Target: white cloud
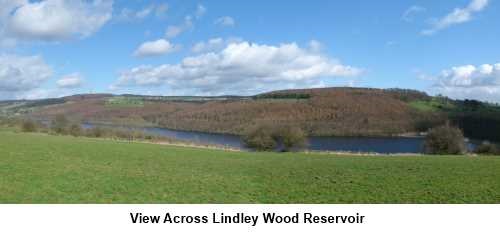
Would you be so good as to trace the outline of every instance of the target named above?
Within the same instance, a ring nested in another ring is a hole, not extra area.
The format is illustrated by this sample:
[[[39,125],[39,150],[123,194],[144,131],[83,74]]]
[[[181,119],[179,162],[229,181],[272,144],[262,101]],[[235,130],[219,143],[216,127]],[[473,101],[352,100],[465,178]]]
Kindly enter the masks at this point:
[[[96,0],[92,1],[76,0],[67,1],[59,0],[47,0],[34,2],[24,1],[14,1],[5,6],[2,1],[2,15],[0,19],[2,28],[0,31],[3,37],[14,39],[52,41],[86,37],[91,35],[97,31],[107,22],[111,19],[113,0]]]
[[[468,65],[453,67],[451,69],[442,71],[440,75],[440,80],[439,84],[442,86],[453,87],[469,87],[492,86],[500,86],[500,63],[495,64],[484,64],[480,66]]]
[[[323,48],[323,44],[316,40],[311,40],[309,43],[309,49],[313,52],[320,52]]]
[[[160,40],[146,42],[139,46],[139,48],[134,52],[134,56],[139,57],[144,57],[157,56],[164,55],[171,52],[175,51],[178,47],[178,46],[172,44],[168,41],[164,39],[158,39]]]
[[[31,90],[28,92],[19,93],[12,97],[10,97],[16,99],[29,100],[35,100],[47,98],[51,98],[55,97],[56,93],[55,94],[54,90],[41,89],[42,88],[38,89]],[[1,95],[0,98],[2,97]]]
[[[0,17],[3,19],[8,17],[12,12],[12,11],[21,6],[28,3],[28,0],[0,0],[0,5],[2,6],[0,9]]]
[[[67,89],[72,89],[82,87],[84,82],[84,79],[81,74],[77,73],[71,73],[73,74],[66,75],[64,76],[56,82],[58,88]]]
[[[114,20],[126,21],[129,20],[134,19],[136,15],[136,12],[128,8],[124,8],[120,10],[119,14],[117,14],[113,16]]]
[[[217,19],[216,19],[214,23],[217,25],[226,26],[234,26],[235,24],[235,20],[233,18],[228,16],[223,16],[225,17],[221,17]]]
[[[173,38],[181,34],[184,30],[182,27],[176,26],[168,26],[167,30],[166,31],[165,36],[168,38]]]
[[[74,94],[73,90],[69,89],[60,89],[54,88],[50,89],[44,88],[38,88],[31,90],[28,92],[24,92],[18,93],[14,96],[12,98],[17,100],[21,99],[26,100],[36,100],[50,98],[58,98],[67,96],[72,95]],[[2,97],[0,94],[0,98]]]
[[[165,35],[168,38],[172,38],[176,37],[185,31],[192,28],[193,26],[192,16],[186,16],[184,19],[183,23],[179,25],[169,25],[167,29]]]
[[[11,47],[15,46],[17,42],[16,39],[8,35],[7,31],[7,24],[11,16],[12,11],[25,4],[29,1],[26,0],[0,0],[0,48],[3,47]]]
[[[4,54],[0,56],[0,99],[32,99],[40,97],[46,97],[47,92],[43,89],[41,87],[44,83],[52,77],[53,72],[52,67],[46,64],[41,56],[23,56]]]
[[[172,25],[168,26],[164,36],[167,38],[172,38],[176,37],[185,31],[193,28],[194,26],[194,20],[198,20],[201,19],[206,12],[207,11],[205,7],[203,5],[199,4],[197,7],[196,11],[194,13],[195,18],[194,18],[190,15],[185,16],[183,22],[177,25]]]
[[[52,68],[46,64],[41,56],[28,56],[26,57],[14,55],[0,55],[0,91],[5,92],[14,92],[30,90],[38,87],[52,76],[53,72]]]
[[[402,18],[405,21],[409,22],[413,21],[414,17],[419,13],[426,11],[426,8],[416,5],[414,5],[410,7],[403,13]]]
[[[80,87],[84,81],[83,77],[79,74],[75,73],[64,76],[56,82],[57,88],[48,88],[43,87],[53,76],[54,72],[52,67],[46,63],[41,56],[24,56],[9,54],[0,54],[0,99],[36,99],[63,96],[70,94],[71,89]]]
[[[209,51],[216,50],[224,46],[224,40],[221,38],[213,38],[204,43],[204,41],[196,43],[192,48],[192,52],[197,53]]]
[[[151,14],[153,13],[155,7],[152,5],[150,6],[149,6],[137,12],[136,13],[136,17],[140,19],[143,19],[147,17]]]
[[[114,17],[115,19],[121,21],[127,21],[142,20],[147,18],[150,16],[154,16],[158,18],[164,18],[168,10],[168,4],[164,3],[161,4],[157,4],[159,5],[153,4],[149,5],[139,10],[134,10],[127,8],[122,8],[118,15],[117,13]]]
[[[201,41],[197,43],[193,46],[191,50],[195,53],[210,52],[218,51],[223,49],[228,45],[232,43],[242,42],[242,39],[238,38],[230,38],[226,39],[218,38],[212,38],[205,42],[206,41]]]
[[[495,64],[485,64],[478,66],[470,65],[458,66],[442,71],[440,75],[435,78],[436,82],[433,88],[435,92],[441,93],[456,98],[482,99],[481,100],[500,102],[500,63]]]
[[[207,10],[203,5],[199,4],[198,3],[197,8],[195,14],[196,18],[198,19],[204,16]]]
[[[185,58],[178,64],[166,64],[158,66],[140,66],[122,72],[114,87],[141,86],[158,86],[165,85],[174,91],[195,94],[232,94],[253,93],[267,90],[298,87],[315,87],[326,79],[337,77],[350,77],[360,75],[361,69],[344,65],[333,59],[300,47],[293,43],[276,46],[253,44],[246,42],[228,44],[221,52],[212,52]]]
[[[421,33],[424,35],[431,35],[439,31],[454,25],[465,23],[472,20],[473,14],[481,11],[485,9],[489,2],[489,0],[472,0],[467,7],[463,8],[456,8],[451,12],[447,15],[442,18],[435,20],[433,20],[431,28],[422,31]]]

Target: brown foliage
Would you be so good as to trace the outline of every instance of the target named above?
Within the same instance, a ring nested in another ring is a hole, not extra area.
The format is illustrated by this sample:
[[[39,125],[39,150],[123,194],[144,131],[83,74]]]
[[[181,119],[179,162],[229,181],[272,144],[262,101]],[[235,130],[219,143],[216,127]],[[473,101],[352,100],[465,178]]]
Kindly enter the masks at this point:
[[[309,97],[299,99],[287,98],[283,99],[261,98],[253,100],[239,100],[196,102],[160,101],[156,102],[150,101],[145,102],[143,107],[111,107],[106,105],[106,97],[89,97],[81,100],[73,99],[65,104],[50,106],[32,114],[36,117],[49,118],[62,113],[71,119],[131,125],[131,124],[144,125],[151,124],[172,129],[238,134],[244,134],[246,129],[257,124],[298,126],[308,135],[325,136],[337,135],[342,136],[375,136],[392,135],[417,131],[417,122],[421,122],[422,128],[428,125],[421,120],[425,114],[415,112],[403,99],[411,99],[418,94],[390,91],[377,89],[341,88],[327,88],[321,89],[294,90],[273,92],[272,97],[290,93],[296,93]]]
[[[299,150],[304,148],[307,146],[308,142],[306,134],[299,128],[295,126],[285,126],[278,130],[278,139],[282,142],[284,151],[290,151]]]
[[[69,123],[68,119],[62,114],[57,114],[52,121],[51,126],[51,128],[55,133],[60,134],[64,134],[67,132],[67,128]]]
[[[68,131],[69,134],[76,137],[78,136],[82,136],[83,134],[83,129],[82,129],[80,124],[74,123],[70,125]]]
[[[426,153],[431,154],[462,154],[466,152],[465,140],[462,131],[458,128],[447,125],[443,125],[443,126],[432,128],[428,133],[425,140],[425,149]]]
[[[259,151],[270,151],[279,149],[282,151],[291,151],[298,150],[302,149],[306,147],[308,142],[307,137],[303,131],[299,128],[295,126],[277,125],[270,125],[262,124],[256,126],[249,131],[243,138],[246,145],[250,148],[255,149]]]
[[[284,124],[300,127],[305,130],[308,134],[324,136],[333,135],[389,135],[414,131],[414,120],[416,116],[407,104],[384,93],[362,90],[327,89],[312,92],[312,98],[305,100],[258,100],[215,102],[208,102],[192,107],[182,108],[181,110],[162,115],[157,118],[159,125],[169,128],[213,132],[241,134],[250,126],[260,123],[264,123],[269,125]]]
[[[37,130],[37,125],[34,121],[30,120],[23,120],[21,126],[21,131],[24,132],[36,132]]]
[[[275,149],[277,145],[277,143],[273,136],[273,132],[270,127],[262,125],[258,126],[251,130],[245,135],[243,139],[247,147],[254,149],[258,151],[271,151]]]

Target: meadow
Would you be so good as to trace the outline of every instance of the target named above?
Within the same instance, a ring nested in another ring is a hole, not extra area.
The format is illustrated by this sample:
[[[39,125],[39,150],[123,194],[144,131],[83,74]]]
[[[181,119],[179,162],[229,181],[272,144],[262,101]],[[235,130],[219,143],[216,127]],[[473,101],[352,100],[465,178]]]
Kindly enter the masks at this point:
[[[143,143],[119,142],[110,140],[56,136],[34,133],[16,133],[10,130],[1,130],[0,135],[0,203],[500,203],[500,157],[444,156],[358,156],[303,153],[264,153],[236,152]]]

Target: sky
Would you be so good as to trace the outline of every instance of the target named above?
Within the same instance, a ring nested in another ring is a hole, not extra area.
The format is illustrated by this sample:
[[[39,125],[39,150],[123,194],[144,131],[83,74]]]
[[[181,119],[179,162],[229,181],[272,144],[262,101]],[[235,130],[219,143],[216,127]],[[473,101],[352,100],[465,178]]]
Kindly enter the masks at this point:
[[[0,0],[0,100],[13,99],[33,99],[64,96],[81,93],[100,93],[160,95],[249,95],[279,89],[328,87],[334,86],[343,87],[402,88],[421,90],[433,95],[441,94],[459,99],[475,99],[500,103],[500,2],[496,0],[461,0],[339,1],[324,0],[294,1],[153,0]]]

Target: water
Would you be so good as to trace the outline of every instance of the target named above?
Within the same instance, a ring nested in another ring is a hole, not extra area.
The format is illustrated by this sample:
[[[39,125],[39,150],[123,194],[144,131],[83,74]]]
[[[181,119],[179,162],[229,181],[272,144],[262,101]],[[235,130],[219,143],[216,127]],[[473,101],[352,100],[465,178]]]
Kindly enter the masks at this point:
[[[389,154],[396,153],[423,153],[423,148],[424,138],[420,137],[311,137],[309,140],[309,149],[314,150],[340,151],[355,152],[368,152]]]
[[[308,150],[329,151],[364,152],[369,152],[386,154],[403,153],[423,153],[423,137],[310,137]],[[246,149],[240,137],[236,135],[197,132],[185,131],[151,127],[120,127],[132,130],[144,131],[145,133],[163,136],[180,140],[203,144],[209,144],[225,146],[235,148]],[[469,142],[468,145],[470,149],[474,148],[476,142]],[[83,124],[83,128],[89,128],[95,126],[91,124]],[[111,125],[102,125],[108,127],[118,127]]]

